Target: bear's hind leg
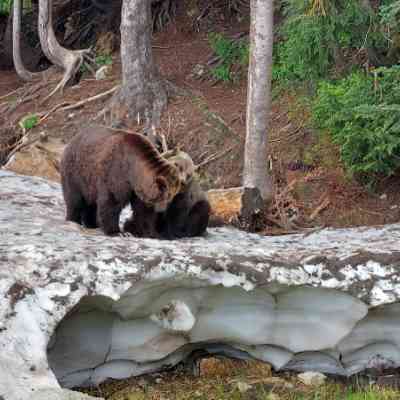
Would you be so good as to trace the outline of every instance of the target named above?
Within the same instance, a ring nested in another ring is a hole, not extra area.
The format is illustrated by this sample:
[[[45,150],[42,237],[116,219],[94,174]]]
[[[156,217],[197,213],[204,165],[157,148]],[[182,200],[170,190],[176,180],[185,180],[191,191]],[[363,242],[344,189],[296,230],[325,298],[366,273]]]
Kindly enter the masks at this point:
[[[73,196],[72,196],[67,200],[65,201],[66,205],[66,221],[71,221],[80,224],[82,224],[82,210],[84,209],[85,205],[84,200],[80,197],[77,195]]]
[[[154,238],[158,238],[160,236],[156,230],[156,222],[157,214],[152,207],[146,206],[141,200],[136,198],[137,199],[131,200],[132,216],[125,222],[124,227],[124,231],[132,234],[138,237]]]
[[[97,228],[98,227],[97,218],[97,208],[94,204],[94,206],[87,206],[83,208],[81,214],[82,222],[86,228],[93,229]]]
[[[185,236],[189,237],[200,236],[204,234],[207,228],[209,220],[210,210],[210,206],[208,201],[203,200],[197,202],[191,209],[187,219],[187,223],[185,228],[186,232],[185,231]]]
[[[97,205],[97,221],[99,225],[102,229],[106,235],[115,235],[120,233],[119,224],[119,216],[122,210],[122,208],[119,203],[115,200],[111,194],[104,195],[99,197]]]

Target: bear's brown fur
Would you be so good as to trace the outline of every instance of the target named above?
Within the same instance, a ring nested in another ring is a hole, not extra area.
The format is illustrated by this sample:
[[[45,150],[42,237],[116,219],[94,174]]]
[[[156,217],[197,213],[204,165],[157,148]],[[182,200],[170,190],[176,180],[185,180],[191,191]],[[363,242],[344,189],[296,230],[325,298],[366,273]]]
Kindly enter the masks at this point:
[[[195,174],[196,167],[191,157],[186,153],[180,150],[171,150],[161,154],[161,155],[174,165],[175,165],[178,171],[181,182],[185,185],[191,181]]]
[[[138,199],[131,203],[133,212],[133,216],[124,223],[124,231],[134,234],[135,236],[168,239],[198,236],[203,235],[206,231],[208,225],[211,207],[203,190],[202,190],[198,181],[194,176],[194,165],[189,155],[183,152],[166,155],[173,164],[177,166],[181,178],[186,177],[185,184],[169,205],[166,211],[162,212],[156,212]]]
[[[162,157],[148,139],[139,134],[121,132],[101,127],[94,126],[86,129],[75,136],[65,148],[61,162],[61,178],[64,198],[67,210],[66,219],[93,228],[100,226],[106,234],[111,235],[119,233],[119,216],[123,207],[129,203],[138,200],[149,206],[154,207],[154,211],[164,211],[170,202],[180,190],[181,183],[176,167]]]

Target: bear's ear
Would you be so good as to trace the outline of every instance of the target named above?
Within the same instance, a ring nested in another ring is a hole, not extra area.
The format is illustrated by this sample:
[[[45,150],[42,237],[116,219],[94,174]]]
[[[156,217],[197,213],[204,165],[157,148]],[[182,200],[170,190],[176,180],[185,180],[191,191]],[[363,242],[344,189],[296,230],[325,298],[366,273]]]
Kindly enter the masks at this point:
[[[168,184],[166,179],[165,178],[165,177],[160,176],[156,178],[156,184],[159,190],[160,194],[164,194],[167,190],[168,188]]]

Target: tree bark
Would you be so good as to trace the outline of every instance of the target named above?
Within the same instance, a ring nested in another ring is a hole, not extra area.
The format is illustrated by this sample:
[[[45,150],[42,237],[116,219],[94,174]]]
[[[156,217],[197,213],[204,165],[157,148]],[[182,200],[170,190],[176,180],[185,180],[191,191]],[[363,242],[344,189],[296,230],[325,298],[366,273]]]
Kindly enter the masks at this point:
[[[129,122],[144,118],[148,129],[151,125],[158,127],[160,123],[161,114],[167,103],[167,92],[154,63],[151,41],[152,24],[151,13],[151,2],[147,0],[124,0],[122,6],[121,31],[122,86],[111,103],[112,116],[113,122],[125,121]]]
[[[39,77],[40,74],[35,74],[26,69],[23,62],[21,54],[21,0],[14,0],[13,7],[13,56],[14,66],[17,73],[20,78],[25,81],[31,81]]]
[[[244,187],[253,188],[257,188],[264,200],[269,201],[272,196],[272,183],[267,168],[267,143],[269,124],[268,124],[271,100],[271,83],[272,61],[273,33],[273,0],[251,0],[250,54],[248,78],[247,111],[245,155],[244,172]]]
[[[69,50],[61,46],[58,42],[55,35],[52,18],[52,0],[39,0],[39,22],[38,24],[39,36],[42,49],[46,57],[54,64],[60,67],[64,70],[64,75],[61,81],[46,99],[50,97],[60,89],[62,90],[67,83],[75,76],[84,61],[93,62],[93,59],[89,56],[90,52],[90,49],[78,50]]]

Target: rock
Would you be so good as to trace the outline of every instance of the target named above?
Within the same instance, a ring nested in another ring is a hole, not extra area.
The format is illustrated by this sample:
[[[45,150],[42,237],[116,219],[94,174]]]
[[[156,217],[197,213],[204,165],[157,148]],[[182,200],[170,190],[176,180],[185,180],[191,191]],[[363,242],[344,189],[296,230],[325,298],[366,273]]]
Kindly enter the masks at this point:
[[[381,195],[380,194],[380,199],[383,200],[387,200],[388,197],[386,193],[385,193]]]
[[[239,392],[243,394],[250,390],[252,386],[247,383],[243,381],[240,381],[236,383],[236,386]]]
[[[308,386],[320,386],[324,383],[326,379],[325,375],[319,372],[308,371],[298,375],[298,378],[300,382]]]
[[[101,67],[96,71],[95,78],[97,80],[102,80],[106,79],[107,76],[110,72],[110,67],[109,67],[105,65]]]
[[[192,76],[196,78],[200,78],[203,77],[206,72],[206,68],[204,65],[200,64],[196,64],[193,68],[192,72]]]
[[[52,181],[59,182],[60,180],[59,167],[59,161],[65,145],[60,139],[50,137],[46,137],[45,140],[40,140],[14,154],[8,162],[3,168],[7,170],[26,175],[32,175],[39,176]],[[38,134],[43,137],[42,133]]]
[[[398,283],[400,279],[400,224],[348,229],[327,229],[306,235],[264,237],[228,228],[210,229],[207,236],[174,241],[104,236],[101,232],[84,230],[76,224],[65,222],[65,209],[59,184],[0,169],[0,349],[0,395],[8,400],[35,399],[57,398],[67,399],[69,395],[63,388],[96,385],[109,378],[120,379],[159,371],[172,367],[196,354],[203,356],[224,356],[267,361],[280,370],[310,371],[310,367],[333,369],[345,377],[362,369],[400,368],[400,323]],[[84,395],[74,394],[77,399],[85,399]]]

